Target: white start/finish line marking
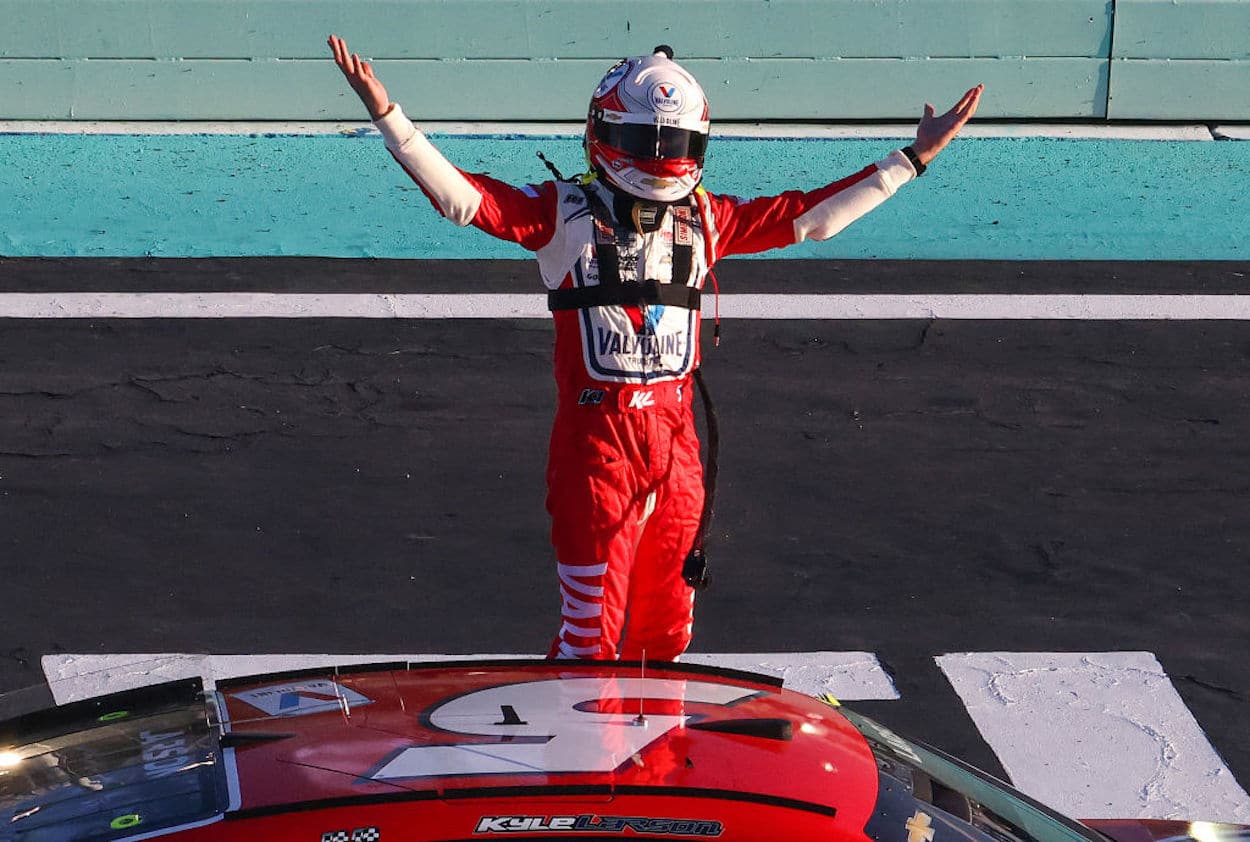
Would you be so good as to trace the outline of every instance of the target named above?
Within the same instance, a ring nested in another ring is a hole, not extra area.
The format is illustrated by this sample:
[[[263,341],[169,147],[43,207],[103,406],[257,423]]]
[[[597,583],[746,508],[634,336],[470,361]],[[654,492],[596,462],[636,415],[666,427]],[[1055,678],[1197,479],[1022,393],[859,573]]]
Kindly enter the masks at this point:
[[[898,700],[899,695],[889,675],[884,671],[875,655],[868,652],[824,652],[734,654],[730,653],[707,654],[687,653],[681,657],[683,663],[707,665],[767,674],[782,678],[786,688],[817,697],[827,692],[840,700]]]
[[[543,294],[445,294],[147,293],[0,293],[0,318],[36,319],[259,318],[466,319],[524,318],[545,320],[550,316]],[[1250,295],[1169,295],[861,294],[738,294],[720,296],[720,313],[723,318],[776,320],[903,319],[1050,319],[1073,320],[1250,320]],[[702,317],[711,318],[710,306]]]
[[[448,655],[444,654],[370,655],[313,654],[227,655],[166,653],[93,655],[81,654],[46,655],[42,659],[43,670],[57,705],[148,685],[198,676],[211,688],[216,680],[253,675],[369,663],[400,662],[422,663],[457,660],[541,659],[542,655]],[[781,677],[787,688],[812,695],[827,693],[844,700],[886,700],[899,698],[893,683],[871,652],[804,652],[798,653],[728,654],[686,654],[682,660],[686,663],[726,667]]]
[[[937,659],[981,733],[1019,789],[1066,814],[1083,818],[1157,818],[1250,823],[1250,798],[1225,765],[1151,652],[1075,653],[1033,653],[999,652],[946,654]]]

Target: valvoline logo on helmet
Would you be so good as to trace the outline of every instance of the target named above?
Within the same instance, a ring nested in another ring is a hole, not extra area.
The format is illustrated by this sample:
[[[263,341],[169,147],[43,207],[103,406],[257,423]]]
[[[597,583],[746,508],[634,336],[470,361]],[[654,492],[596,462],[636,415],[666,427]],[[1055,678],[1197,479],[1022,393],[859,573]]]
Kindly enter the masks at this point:
[[[651,103],[656,110],[662,112],[680,112],[684,105],[684,97],[680,86],[671,82],[659,82],[652,86],[649,92],[649,96]]]

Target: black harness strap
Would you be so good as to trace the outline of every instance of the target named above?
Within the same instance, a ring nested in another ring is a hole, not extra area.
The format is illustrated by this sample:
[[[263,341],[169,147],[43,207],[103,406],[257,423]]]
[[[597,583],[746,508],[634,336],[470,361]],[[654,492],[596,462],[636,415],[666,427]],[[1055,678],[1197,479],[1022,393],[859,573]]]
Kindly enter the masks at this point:
[[[589,187],[583,186],[582,189],[592,210],[594,231],[593,242],[599,273],[599,287],[612,287],[621,285],[619,251],[615,222],[611,213],[599,195]]]
[[[598,285],[554,290],[548,293],[548,308],[553,311],[616,305],[662,305],[698,310],[701,304],[701,290],[687,285],[693,269],[693,236],[691,226],[691,211],[689,206],[671,206],[670,211],[673,222],[673,247],[671,284],[651,279],[636,281],[621,281],[617,222],[604,201],[593,189],[583,186],[583,191],[592,210],[594,230],[593,245],[598,266]]]
[[[658,283],[652,279],[642,283],[628,282],[606,286],[601,284],[597,286],[554,290],[548,292],[548,308],[552,311],[589,308],[596,306],[654,304],[680,307],[695,310],[700,309],[701,291],[697,288]]]

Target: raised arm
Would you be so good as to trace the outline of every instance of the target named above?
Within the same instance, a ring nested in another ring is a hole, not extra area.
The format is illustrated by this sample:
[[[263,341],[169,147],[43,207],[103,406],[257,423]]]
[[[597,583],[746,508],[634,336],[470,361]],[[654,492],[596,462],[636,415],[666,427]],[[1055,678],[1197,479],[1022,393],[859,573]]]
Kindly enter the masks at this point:
[[[371,65],[356,54],[350,53],[344,40],[338,36],[333,34],[327,39],[337,65],[366,108],[372,120],[377,120],[386,114],[391,108],[391,103],[385,88],[375,75]]]
[[[810,239],[823,240],[833,236],[892,196],[899,187],[918,174],[916,163],[922,171],[958,133],[975,112],[984,86],[979,85],[966,92],[952,110],[935,117],[933,106],[927,104],[910,148],[915,161],[901,150],[853,175],[812,191],[789,191],[780,195],[743,201],[729,197],[711,196],[716,231],[716,257],[758,252],[790,245]]]
[[[368,111],[372,120],[383,136],[387,149],[424,193],[441,215],[460,226],[472,225],[495,237],[517,243],[531,250],[537,250],[550,241],[554,228],[556,192],[552,184],[520,189],[483,175],[467,173],[452,165],[390,98],[385,88],[375,75],[371,65],[349,50],[344,39],[330,34],[328,41],[336,63]]]
[[[922,118],[917,128],[916,141],[911,145],[921,163],[927,166],[940,151],[955,137],[976,111],[984,86],[979,85],[966,92],[959,102],[950,110],[939,117],[935,115],[933,106],[926,102]]]

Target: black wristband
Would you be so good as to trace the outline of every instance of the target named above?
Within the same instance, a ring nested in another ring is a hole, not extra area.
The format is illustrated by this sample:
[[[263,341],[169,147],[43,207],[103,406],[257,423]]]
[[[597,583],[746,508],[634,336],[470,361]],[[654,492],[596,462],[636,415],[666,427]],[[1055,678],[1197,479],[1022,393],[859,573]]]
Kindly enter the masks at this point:
[[[927,166],[921,162],[913,147],[909,145],[901,150],[914,167],[917,178],[925,173]]]

